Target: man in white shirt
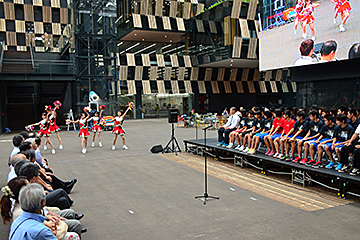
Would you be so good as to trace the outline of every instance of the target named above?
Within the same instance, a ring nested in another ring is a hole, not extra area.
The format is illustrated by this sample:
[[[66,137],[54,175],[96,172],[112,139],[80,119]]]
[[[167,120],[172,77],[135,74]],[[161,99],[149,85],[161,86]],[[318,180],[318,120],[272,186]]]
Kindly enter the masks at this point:
[[[293,65],[298,66],[312,64],[315,62],[312,56],[314,52],[314,41],[310,39],[305,39],[301,44],[299,49],[301,54],[300,58],[296,60],[295,64]]]
[[[224,125],[219,127],[218,132],[218,139],[219,143],[216,145],[226,147],[229,143],[229,134],[236,129],[237,129],[240,120],[237,114],[235,114],[236,110],[236,108],[235,107],[231,107],[230,110],[230,116],[228,119],[227,123]]]

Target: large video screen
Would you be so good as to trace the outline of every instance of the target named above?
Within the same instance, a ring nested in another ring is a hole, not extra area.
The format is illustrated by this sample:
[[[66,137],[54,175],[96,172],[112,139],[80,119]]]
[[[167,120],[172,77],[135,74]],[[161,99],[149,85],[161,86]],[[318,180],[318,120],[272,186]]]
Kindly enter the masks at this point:
[[[359,53],[359,46],[355,43],[360,43],[360,0],[263,0],[262,3],[259,23],[260,59],[260,71],[280,68],[314,64],[347,59],[357,57]]]

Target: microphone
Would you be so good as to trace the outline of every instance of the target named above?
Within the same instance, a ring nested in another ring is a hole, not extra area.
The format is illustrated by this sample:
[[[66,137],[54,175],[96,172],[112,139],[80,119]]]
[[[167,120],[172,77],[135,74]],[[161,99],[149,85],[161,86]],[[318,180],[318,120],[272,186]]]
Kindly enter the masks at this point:
[[[206,130],[212,127],[215,127],[212,125],[210,125],[206,127],[201,130]]]

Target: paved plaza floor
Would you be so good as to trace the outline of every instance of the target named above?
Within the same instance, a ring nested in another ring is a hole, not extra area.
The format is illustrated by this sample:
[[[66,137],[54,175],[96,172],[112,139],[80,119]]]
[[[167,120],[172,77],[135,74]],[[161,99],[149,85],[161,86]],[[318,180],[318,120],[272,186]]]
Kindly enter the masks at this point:
[[[88,154],[81,154],[80,141],[76,132],[61,131],[64,148],[51,155],[50,151],[42,151],[43,156],[47,157],[56,175],[63,180],[79,179],[70,196],[75,202],[72,208],[77,212],[86,214],[81,223],[89,230],[81,237],[86,240],[113,239],[301,239],[359,239],[359,229],[360,209],[357,201],[338,199],[334,193],[329,194],[310,187],[303,187],[297,184],[291,184],[288,180],[272,176],[265,177],[253,169],[242,169],[233,166],[232,160],[217,162],[209,158],[209,194],[219,196],[221,200],[211,200],[205,205],[193,197],[204,194],[203,158],[186,153],[176,154],[150,154],[149,149],[156,144],[165,145],[170,138],[171,127],[166,118],[165,119],[126,120],[124,127],[129,150],[123,150],[119,140],[115,151],[111,151],[111,143],[113,136],[110,132],[102,132],[102,148],[88,146]],[[12,148],[11,140],[15,133],[0,135],[0,152],[2,157],[0,185],[5,186],[8,172],[7,160]],[[195,129],[176,128],[175,135],[183,149],[182,139],[195,139]],[[9,226],[0,224],[0,239],[7,239]],[[209,131],[207,135],[212,138],[217,136],[217,131]],[[51,138],[57,149],[58,143],[53,135]],[[202,138],[200,130],[198,134]]]

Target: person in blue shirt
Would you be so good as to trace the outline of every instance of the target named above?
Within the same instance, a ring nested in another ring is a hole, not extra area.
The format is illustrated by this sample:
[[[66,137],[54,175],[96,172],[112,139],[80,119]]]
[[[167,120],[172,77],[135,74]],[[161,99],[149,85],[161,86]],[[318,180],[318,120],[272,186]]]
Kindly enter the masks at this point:
[[[20,239],[25,240],[57,240],[55,235],[57,230],[56,223],[51,221],[44,224],[46,218],[41,215],[41,212],[46,203],[46,196],[42,186],[36,183],[32,183],[20,189],[19,200],[23,212],[12,224],[10,229],[9,240],[16,240]]]
[[[11,158],[16,154],[20,152],[20,151],[19,147],[22,142],[24,142],[24,138],[20,135],[15,135],[12,140],[13,142],[14,147],[11,153],[9,158],[8,165],[11,166]]]

